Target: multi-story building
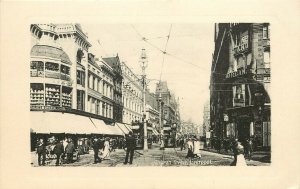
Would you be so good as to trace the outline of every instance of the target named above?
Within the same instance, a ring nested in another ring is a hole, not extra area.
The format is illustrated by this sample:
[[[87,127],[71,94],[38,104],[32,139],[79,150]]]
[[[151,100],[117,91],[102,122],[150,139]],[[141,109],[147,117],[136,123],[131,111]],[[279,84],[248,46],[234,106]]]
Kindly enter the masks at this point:
[[[88,98],[87,109],[86,111],[115,121],[113,114],[114,114],[113,109],[114,100],[113,96],[114,90],[113,92],[114,85],[113,80],[114,76],[113,69],[109,65],[95,57],[93,54],[89,53],[88,58],[89,63],[88,66],[88,86],[87,84],[88,92]]]
[[[122,88],[123,92],[122,101],[124,106],[123,111],[123,123],[130,124],[140,122],[138,123],[142,123],[143,113],[143,86],[141,81],[139,77],[123,62],[122,61],[121,65],[123,76]]]
[[[88,49],[91,45],[87,40],[87,36],[82,32],[80,26],[76,24],[61,24],[57,25],[51,24],[33,24],[30,29],[32,36],[31,63],[31,110],[41,108],[45,109],[70,108],[85,111],[85,105],[87,102],[87,91],[86,86],[88,82],[84,79],[87,78],[87,73],[86,68],[88,63],[87,58]],[[77,78],[77,82],[74,82],[75,78]]]
[[[160,129],[160,121],[159,119],[160,113],[158,109],[158,99],[156,99],[156,95],[148,90],[146,92],[146,118],[148,127],[152,128],[154,136],[155,135],[159,135]]]
[[[214,136],[220,139],[231,136],[237,138],[243,142],[250,137],[254,139],[256,146],[270,147],[270,103],[269,90],[270,80],[270,40],[269,36],[270,27],[268,23],[240,23],[226,24],[215,24],[215,49],[212,66],[211,75],[211,97],[210,101],[211,109],[211,125]]]
[[[113,78],[113,88],[112,92],[113,102],[113,119],[117,122],[122,123],[123,121],[123,111],[122,92],[122,83],[123,79],[122,72],[121,64],[119,56],[118,55],[114,57],[110,57],[102,58],[104,62],[108,64],[113,70],[114,77]]]
[[[175,99],[175,96],[171,94],[170,90],[168,89],[167,82],[165,81],[159,81],[161,82],[157,83],[156,90],[156,95],[157,99],[161,98],[162,104],[162,115],[163,133],[165,134],[168,141],[166,144],[167,145],[175,142],[177,127],[179,124],[179,115],[175,114],[178,112],[177,109],[177,103]],[[169,140],[173,139],[173,141],[172,142]]]

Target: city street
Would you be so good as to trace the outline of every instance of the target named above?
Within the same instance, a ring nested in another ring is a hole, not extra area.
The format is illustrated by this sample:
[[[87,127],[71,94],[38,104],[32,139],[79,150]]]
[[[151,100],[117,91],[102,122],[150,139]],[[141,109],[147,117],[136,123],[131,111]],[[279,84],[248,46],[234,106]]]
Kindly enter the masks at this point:
[[[180,148],[165,148],[165,150],[160,150],[158,145],[154,144],[151,149],[149,149],[145,156],[143,150],[137,150],[134,155],[133,165],[126,164],[128,165],[123,165],[124,159],[126,154],[124,150],[118,149],[111,153],[111,159],[104,160],[100,163],[94,164],[94,160],[93,151],[89,151],[91,153],[80,156],[78,161],[71,164],[64,164],[60,166],[69,166],[102,167],[126,167],[149,166],[164,166],[168,167],[172,166],[176,167],[177,166],[229,166],[233,160],[232,156],[215,153],[201,150],[202,158],[195,158],[191,160],[185,158],[187,150],[180,151]],[[269,163],[265,163],[251,160],[252,161],[247,161],[247,165],[252,166],[258,166],[270,165]],[[32,153],[32,162],[33,166],[37,167],[37,155],[34,153]],[[46,165],[46,167],[51,167],[55,166],[55,160],[50,160],[49,164]]]

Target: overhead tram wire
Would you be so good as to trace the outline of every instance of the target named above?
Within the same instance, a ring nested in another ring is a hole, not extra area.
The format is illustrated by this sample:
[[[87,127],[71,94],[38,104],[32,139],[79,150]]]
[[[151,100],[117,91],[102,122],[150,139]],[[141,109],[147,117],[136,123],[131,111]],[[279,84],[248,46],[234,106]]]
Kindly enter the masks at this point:
[[[169,33],[167,37],[167,41],[166,42],[163,54],[163,60],[161,66],[160,80],[161,82],[162,73],[164,64],[166,51],[168,42],[169,42],[171,30],[172,28],[172,23],[170,26]]]
[[[138,31],[134,26],[135,25],[131,25],[132,27],[135,31],[141,38],[144,42],[148,43],[148,44],[164,54],[168,55],[180,61],[194,66],[200,69],[205,70],[206,70],[206,69],[202,67],[191,62],[185,60],[181,58],[167,52],[163,50],[149,42],[147,38],[141,35]]]
[[[105,50],[103,46],[101,44],[99,38],[97,41],[100,46],[102,49],[106,57],[108,57],[108,55]]]

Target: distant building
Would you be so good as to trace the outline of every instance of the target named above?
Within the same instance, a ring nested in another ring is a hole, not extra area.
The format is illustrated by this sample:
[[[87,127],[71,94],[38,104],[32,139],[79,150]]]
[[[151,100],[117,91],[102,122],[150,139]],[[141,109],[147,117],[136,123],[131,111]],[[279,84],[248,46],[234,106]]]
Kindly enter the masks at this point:
[[[207,101],[207,104],[206,102],[203,110],[203,123],[202,127],[203,131],[202,130],[203,135],[201,136],[206,136],[206,132],[209,132],[210,130],[210,105]]]
[[[167,82],[165,81],[159,81],[161,82],[157,83],[156,90],[156,97],[158,100],[161,95],[162,105],[162,120],[164,134],[168,137],[175,139],[177,135],[177,126],[179,129],[180,123],[180,117],[178,107],[179,109],[179,105],[177,102],[174,93],[172,96],[170,90],[168,89]]]

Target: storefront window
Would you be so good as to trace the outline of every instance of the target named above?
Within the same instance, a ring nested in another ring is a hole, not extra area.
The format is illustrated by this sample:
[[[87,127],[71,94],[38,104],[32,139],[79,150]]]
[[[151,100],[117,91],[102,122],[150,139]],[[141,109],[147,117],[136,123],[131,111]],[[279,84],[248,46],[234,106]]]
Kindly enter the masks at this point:
[[[43,84],[37,83],[31,83],[30,86],[30,101],[31,99],[30,104],[32,108],[33,106],[33,108],[37,106],[44,106],[44,88]]]
[[[44,63],[41,61],[32,61],[30,67],[31,78],[32,77],[43,77],[44,75]]]

